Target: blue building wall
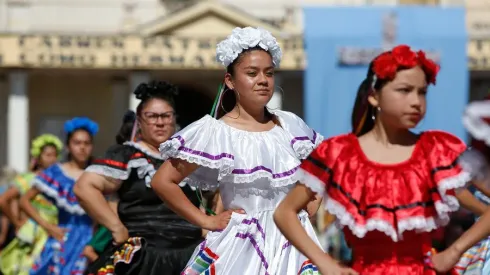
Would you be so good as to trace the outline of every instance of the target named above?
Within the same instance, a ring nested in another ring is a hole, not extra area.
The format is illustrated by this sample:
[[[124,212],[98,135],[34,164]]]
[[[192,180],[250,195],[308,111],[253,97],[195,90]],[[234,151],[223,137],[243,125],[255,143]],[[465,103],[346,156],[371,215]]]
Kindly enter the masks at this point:
[[[305,25],[305,40],[307,59],[307,68],[305,72],[305,87],[304,110],[307,123],[321,133],[328,137],[350,131],[350,116],[358,86],[367,74],[367,65],[349,66],[339,65],[339,49],[343,47],[374,48],[381,48],[383,40],[383,19],[389,12],[396,14],[397,25],[396,30],[396,44],[407,44],[416,49],[437,52],[440,58],[441,71],[438,76],[437,85],[429,88],[427,117],[422,121],[417,130],[438,129],[448,131],[464,139],[466,134],[461,122],[461,117],[468,100],[468,72],[466,50],[467,39],[464,8],[418,7],[343,7],[339,8],[325,7],[306,7],[304,11]]]

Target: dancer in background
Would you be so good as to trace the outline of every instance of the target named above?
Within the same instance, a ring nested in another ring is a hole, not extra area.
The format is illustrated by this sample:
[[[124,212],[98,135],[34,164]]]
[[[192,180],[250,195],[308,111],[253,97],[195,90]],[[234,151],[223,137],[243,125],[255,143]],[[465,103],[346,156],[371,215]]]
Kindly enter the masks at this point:
[[[490,207],[471,228],[465,232],[448,248],[442,252],[437,254],[432,257],[432,261],[434,265],[434,268],[440,272],[444,272],[453,268],[461,259],[465,252],[466,252],[472,247],[476,245],[485,238],[490,237]],[[475,274],[484,274],[479,270],[477,269]]]
[[[443,131],[429,131],[416,134],[410,131],[423,119],[426,109],[426,95],[429,84],[435,84],[439,67],[421,51],[415,53],[407,45],[401,45],[381,54],[370,64],[366,78],[359,87],[352,117],[352,133],[333,137],[324,142],[302,163],[300,184],[295,187],[277,209],[274,218],[279,228],[292,244],[319,266],[320,274],[403,274],[420,275],[437,274],[430,264],[431,246],[431,231],[450,222],[450,213],[458,209],[460,203],[478,213],[485,210],[485,205],[474,198],[468,190],[455,191],[469,183],[471,176],[469,172],[464,170],[458,159],[466,150],[466,145],[456,137]],[[294,217],[316,194],[324,194],[326,210],[335,215],[344,229],[344,233],[353,253],[353,271],[341,266],[321,250],[310,238]]]
[[[321,141],[322,137],[312,130],[297,116],[292,113],[278,110],[269,111],[266,107],[274,92],[274,72],[281,60],[282,52],[275,38],[265,29],[247,27],[234,29],[231,35],[217,45],[217,60],[226,67],[225,84],[217,97],[213,117],[208,115],[186,127],[160,146],[160,151],[164,159],[169,158],[156,173],[152,181],[152,187],[168,206],[179,215],[202,228],[210,230],[204,242],[199,245],[182,274],[269,274],[273,275],[294,274],[316,274],[316,268],[304,256],[291,246],[278,230],[272,219],[274,209],[298,180],[297,170],[301,159],[306,157]],[[225,212],[214,216],[207,216],[183,193],[178,184],[183,181],[202,189],[219,189]],[[306,211],[302,211],[298,216],[292,217],[315,239],[315,233]],[[311,215],[316,212],[317,207],[310,207]]]
[[[0,253],[0,269],[4,275],[13,275],[28,274],[35,259],[39,256],[48,238],[47,232],[36,224],[34,220],[26,218],[24,214],[16,215],[12,210],[12,202],[16,201],[32,187],[32,181],[36,175],[56,162],[61,153],[63,146],[62,142],[54,135],[46,134],[38,137],[31,142],[31,156],[33,159],[33,164],[30,172],[17,176],[12,185],[7,192],[0,197],[0,205],[3,211],[15,227],[18,236]],[[57,208],[46,199],[43,195],[40,194],[33,199],[33,204],[41,217],[51,224],[57,224]]]
[[[83,274],[88,260],[82,254],[82,250],[91,238],[93,231],[93,222],[80,206],[73,192],[73,187],[77,178],[81,175],[90,161],[93,145],[93,139],[98,131],[98,125],[86,117],[77,117],[65,122],[64,129],[67,136],[66,143],[68,154],[68,161],[64,163],[57,163],[41,172],[35,177],[32,188],[27,191],[21,198],[20,202],[22,210],[40,226],[46,230],[50,236],[46,243],[40,256],[35,262],[30,272],[31,275],[57,274],[63,275],[67,274],[74,275]],[[53,224],[42,217],[35,207],[34,198],[41,193],[58,207],[58,225]]]
[[[111,243],[112,239],[112,234],[104,225],[99,225],[97,230],[92,239],[89,243],[84,249],[83,253],[91,263],[96,261],[99,257],[108,247]],[[123,121],[118,133],[115,138],[116,144],[122,145],[126,142],[130,142],[132,133],[136,119],[136,115],[132,110],[128,110],[123,117]],[[118,197],[116,192],[107,196],[107,197],[110,208],[117,214]]]
[[[345,237],[341,229],[336,226],[336,217],[327,212],[325,218],[326,222],[326,226],[322,233],[323,237],[326,242],[323,246],[328,253],[335,259],[341,263],[348,266],[351,261],[352,255],[352,251],[348,246],[346,242]]]
[[[0,249],[2,249],[7,245],[15,238],[15,229],[13,225],[9,222],[9,218],[2,212],[0,219]],[[16,171],[10,167],[4,166],[0,172],[0,195],[3,195],[11,186],[13,181],[17,175]],[[13,203],[10,205],[11,209],[10,210],[18,216],[19,210],[18,203]]]
[[[490,210],[487,210],[485,214],[477,220],[478,221],[447,249],[433,257],[434,266],[439,270],[444,271],[449,269],[456,265],[455,268],[459,274],[490,274]],[[475,185],[476,190],[475,195],[487,204],[490,204],[490,172],[489,168],[490,152],[490,96],[483,101],[479,101],[469,104],[463,117],[463,123],[470,134],[474,139],[474,150],[464,155],[462,159],[469,168],[473,170],[477,180],[480,184]]]
[[[467,275],[472,274],[490,274],[490,236],[488,236],[466,251],[461,258],[455,267],[458,273]],[[488,168],[488,161],[485,156],[481,155],[481,153],[475,150],[472,150],[465,154],[460,159],[461,162],[465,162],[471,169],[476,169],[480,171],[473,181],[474,183],[479,182],[479,185],[470,186],[470,190],[472,190],[477,198],[487,205],[490,204],[490,189],[487,187],[490,186],[490,174]],[[485,180],[487,185],[485,187]],[[479,218],[477,215],[477,221]],[[456,238],[462,235],[460,234]]]
[[[486,97],[486,101],[472,103],[467,108],[466,113],[463,117],[463,123],[470,134],[475,137],[472,143],[473,150],[464,155],[462,159],[470,169],[476,170],[474,183],[481,183],[473,186],[475,196],[487,205],[490,204],[490,172],[488,164],[490,159],[490,138],[488,134],[490,134],[490,106],[489,101],[490,97]],[[459,274],[490,274],[490,236],[488,236],[465,252],[455,267]],[[485,114],[489,117],[481,117]],[[485,138],[482,140],[478,138]]]
[[[178,92],[177,87],[166,82],[141,83],[134,92],[136,98],[141,100],[136,111],[137,117],[134,134],[138,141],[110,147],[103,158],[97,159],[86,171],[75,186],[75,192],[83,207],[96,221],[111,231],[116,247],[110,247],[88,268],[87,273],[96,275],[100,272],[111,272],[118,275],[143,274],[141,275],[180,274],[196,245],[202,241],[202,232],[200,228],[189,223],[170,210],[158,197],[150,185],[151,177],[164,161],[158,151],[158,145],[174,134],[176,125],[176,114],[174,97]],[[182,182],[179,188],[194,205],[199,206],[199,200],[195,189]],[[119,200],[117,215],[110,207],[104,195],[117,193]]]

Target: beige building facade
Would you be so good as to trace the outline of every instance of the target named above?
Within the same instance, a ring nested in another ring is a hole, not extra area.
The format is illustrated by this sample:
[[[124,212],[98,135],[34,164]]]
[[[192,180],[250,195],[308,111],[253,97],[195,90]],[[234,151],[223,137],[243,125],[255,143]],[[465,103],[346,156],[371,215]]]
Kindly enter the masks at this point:
[[[138,103],[130,93],[139,83],[151,80],[166,80],[181,86],[178,111],[184,125],[209,111],[218,87],[223,79],[224,71],[215,61],[215,44],[238,26],[259,26],[270,30],[278,39],[284,50],[284,58],[276,80],[278,87],[270,107],[290,110],[301,115],[303,111],[303,72],[307,65],[303,42],[302,7],[310,5],[376,5],[421,4],[414,0],[273,0],[266,1],[250,0],[193,1],[130,0],[0,0],[0,130],[0,165],[8,165],[20,171],[25,170],[29,160],[29,143],[32,138],[44,132],[51,132],[62,136],[63,121],[74,116],[87,116],[98,122],[101,130],[96,139],[95,154],[99,155],[113,142],[123,114],[129,108],[133,110]],[[487,72],[490,67],[486,60],[490,53],[488,18],[483,11],[490,8],[488,0],[467,0],[468,24],[471,39],[468,45],[469,65],[472,70],[472,88],[477,95],[488,89]],[[460,0],[427,0],[423,2],[432,5],[464,5]]]
[[[489,94],[490,90],[490,0],[466,0],[466,15],[468,35],[468,52],[469,68],[471,69],[470,90],[470,99],[473,100],[480,99]]]
[[[214,1],[202,1],[191,6],[179,9],[165,16],[135,27],[136,31],[107,34],[53,31],[49,32],[31,31],[6,32],[0,35],[0,82],[2,119],[0,125],[3,130],[0,140],[0,164],[6,164],[20,171],[25,170],[29,160],[29,143],[32,138],[42,133],[49,132],[62,136],[63,121],[74,116],[87,116],[98,122],[101,130],[96,139],[95,154],[100,155],[113,141],[124,112],[129,108],[134,110],[138,103],[131,93],[139,83],[151,80],[167,80],[182,88],[178,101],[178,113],[184,125],[210,111],[218,86],[223,81],[224,71],[215,60],[215,46],[217,42],[227,36],[235,26],[258,26],[268,29],[279,39],[284,51],[284,58],[276,79],[278,90],[271,103],[271,108],[285,108],[302,113],[302,72],[305,67],[301,32],[260,20],[227,4],[218,4]],[[289,94],[283,100],[282,92]]]

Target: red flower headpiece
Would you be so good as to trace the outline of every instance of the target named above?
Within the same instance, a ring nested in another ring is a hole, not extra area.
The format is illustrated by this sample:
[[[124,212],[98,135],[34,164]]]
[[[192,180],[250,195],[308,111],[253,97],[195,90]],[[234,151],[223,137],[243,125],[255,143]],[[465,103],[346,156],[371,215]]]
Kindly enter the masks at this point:
[[[395,77],[398,70],[402,68],[411,68],[419,65],[424,71],[428,78],[429,84],[435,84],[437,74],[441,68],[434,62],[426,57],[425,52],[421,51],[416,52],[412,51],[410,47],[406,45],[399,45],[391,50],[390,52],[385,52],[374,59],[373,66],[373,71],[378,79],[382,79],[393,80]]]

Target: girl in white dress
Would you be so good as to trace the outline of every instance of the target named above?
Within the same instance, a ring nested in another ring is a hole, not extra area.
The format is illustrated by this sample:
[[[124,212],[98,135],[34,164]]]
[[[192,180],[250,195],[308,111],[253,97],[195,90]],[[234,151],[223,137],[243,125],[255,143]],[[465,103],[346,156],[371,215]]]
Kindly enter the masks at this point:
[[[298,180],[297,170],[300,163],[324,138],[311,129],[296,114],[277,110],[269,111],[266,107],[274,92],[274,71],[279,65],[282,54],[276,39],[266,30],[248,27],[234,29],[231,35],[217,46],[217,60],[226,67],[225,84],[219,94],[214,117],[208,115],[186,127],[160,146],[161,157],[168,158],[153,177],[152,188],[172,210],[198,226],[210,230],[205,240],[195,251],[182,274],[252,274],[288,275],[305,274],[318,274],[317,268],[313,265],[287,241],[277,228],[273,220],[273,211]],[[182,181],[201,189],[219,189],[225,211],[215,216],[208,216],[192,204],[182,192],[178,185]],[[314,200],[308,206],[308,211],[303,211],[297,216],[307,233],[319,244],[308,216],[314,214],[318,208],[320,201]]]

